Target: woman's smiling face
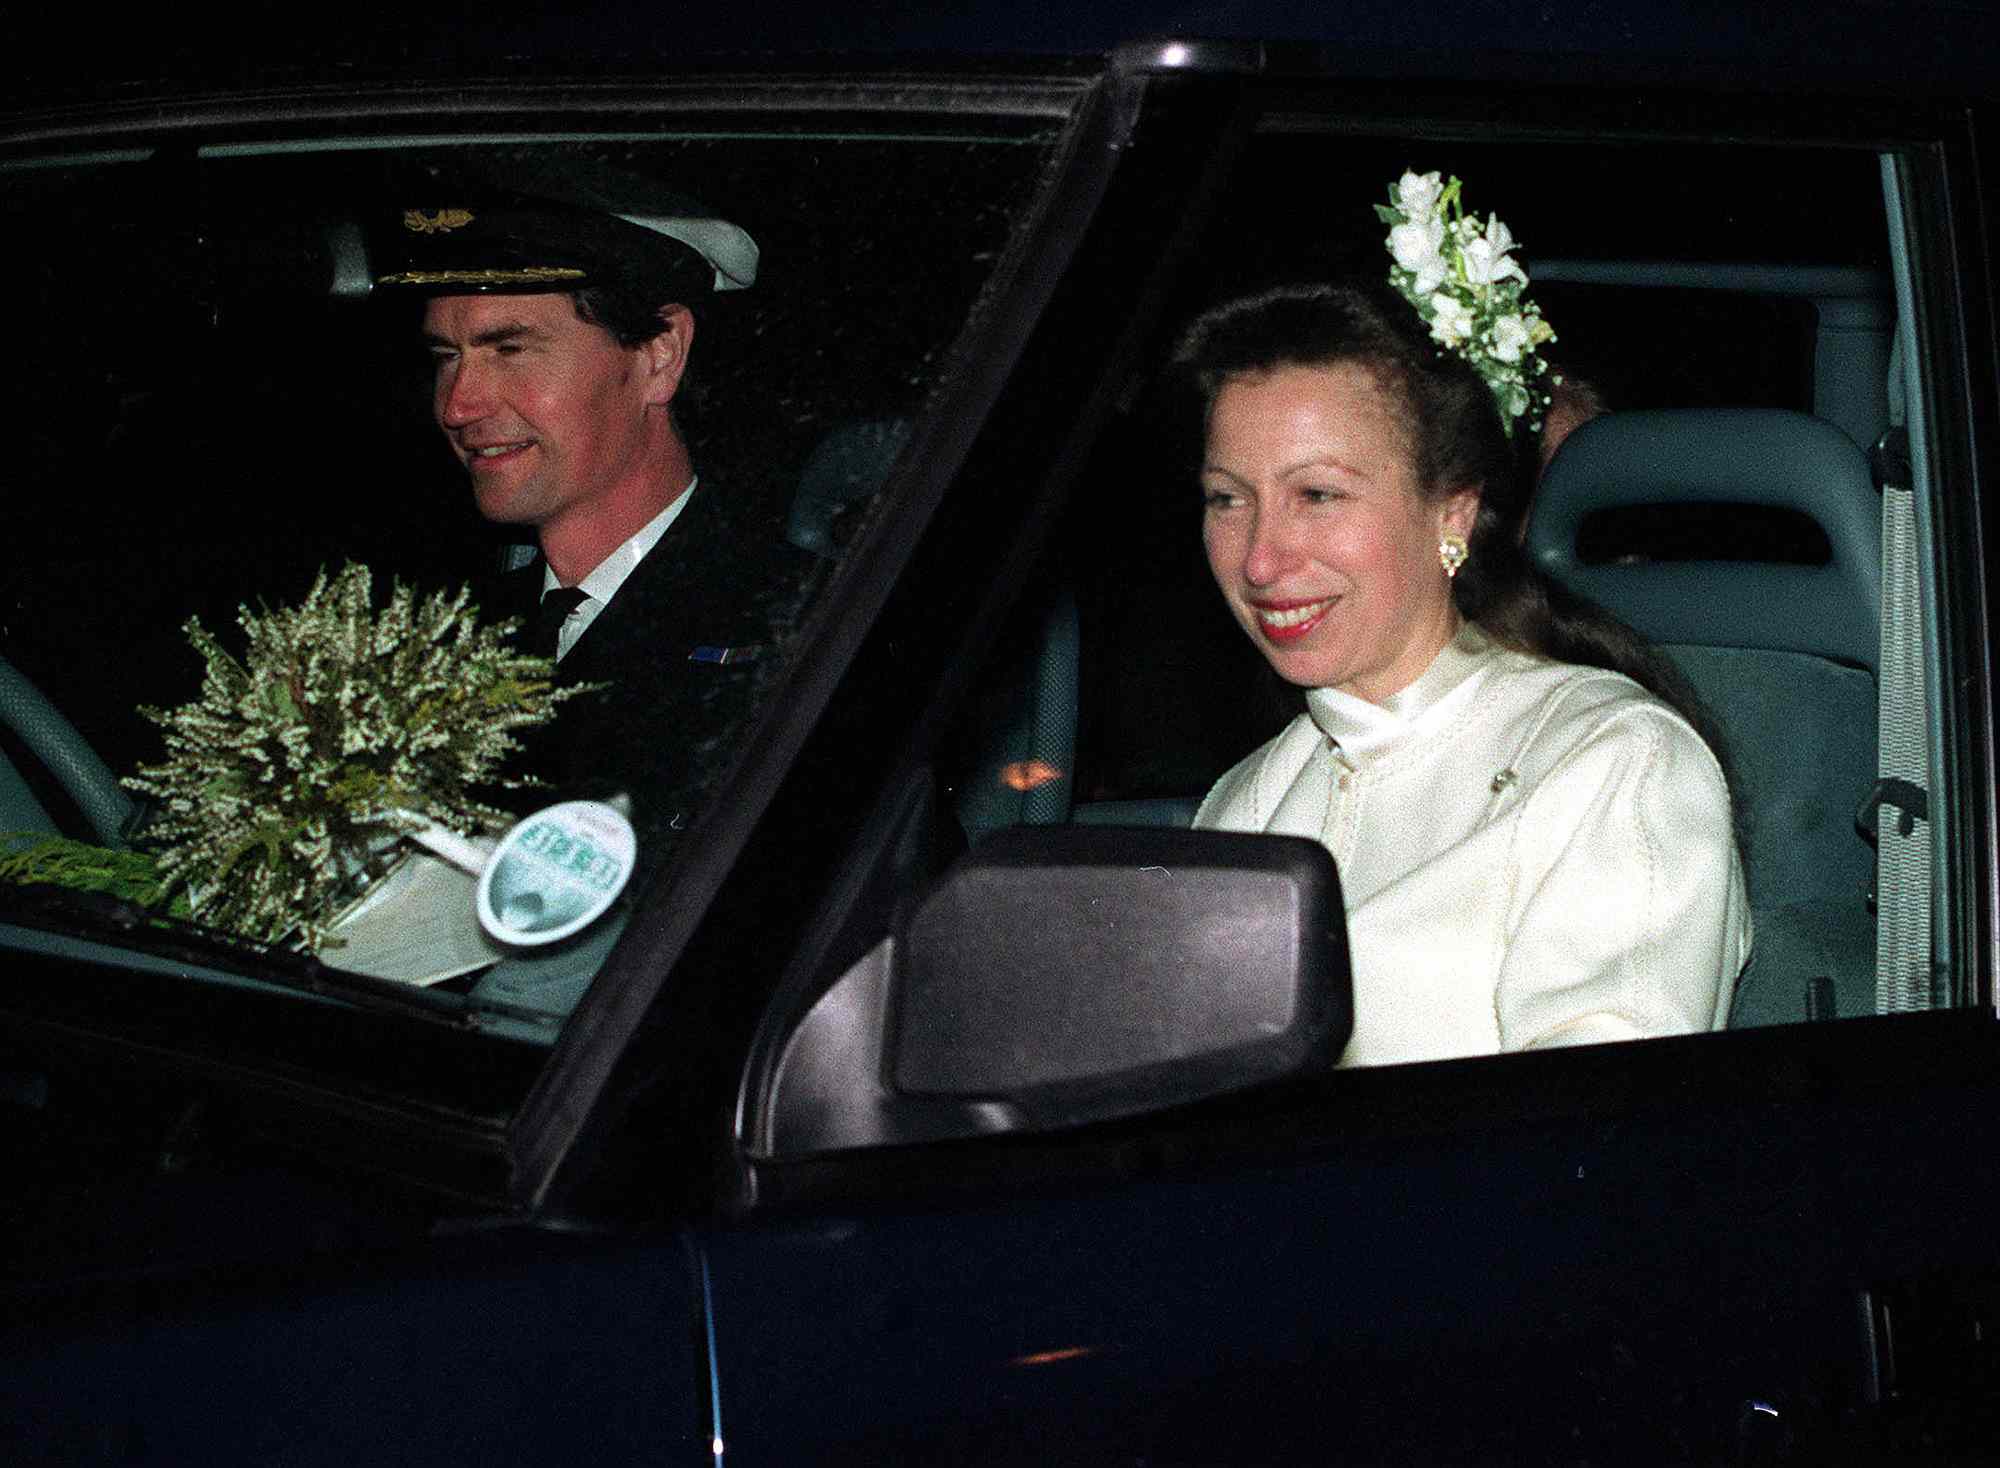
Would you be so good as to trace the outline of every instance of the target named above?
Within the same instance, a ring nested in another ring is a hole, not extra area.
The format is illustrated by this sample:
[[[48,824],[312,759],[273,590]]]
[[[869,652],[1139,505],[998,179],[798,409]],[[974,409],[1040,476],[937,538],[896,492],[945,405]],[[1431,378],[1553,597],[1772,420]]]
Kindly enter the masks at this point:
[[[1416,680],[1456,632],[1459,620],[1437,550],[1446,531],[1469,538],[1478,502],[1476,489],[1427,500],[1421,496],[1407,436],[1398,425],[1399,399],[1379,387],[1374,370],[1358,362],[1322,367],[1289,366],[1229,381],[1218,391],[1209,414],[1203,470],[1204,541],[1211,570],[1233,614],[1283,678],[1304,687],[1334,687],[1377,703]]]

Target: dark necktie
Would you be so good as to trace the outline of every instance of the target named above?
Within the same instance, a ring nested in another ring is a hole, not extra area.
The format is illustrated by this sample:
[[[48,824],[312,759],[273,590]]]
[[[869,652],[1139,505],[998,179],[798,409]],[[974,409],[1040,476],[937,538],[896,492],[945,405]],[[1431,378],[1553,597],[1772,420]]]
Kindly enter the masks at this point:
[[[559,630],[568,617],[588,596],[580,587],[557,587],[544,592],[535,615],[524,635],[524,648],[529,654],[553,659],[557,656]]]

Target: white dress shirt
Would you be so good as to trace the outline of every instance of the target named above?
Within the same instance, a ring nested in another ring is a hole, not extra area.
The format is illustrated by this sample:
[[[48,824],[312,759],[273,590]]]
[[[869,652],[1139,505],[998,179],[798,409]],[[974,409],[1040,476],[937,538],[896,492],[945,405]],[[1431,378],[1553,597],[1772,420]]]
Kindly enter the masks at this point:
[[[1683,718],[1620,674],[1508,652],[1467,626],[1416,682],[1378,705],[1329,688],[1307,691],[1307,712],[1221,778],[1198,811],[1196,827],[1302,835],[1321,841],[1337,859],[1347,911],[1356,1003],[1356,1027],[1342,1064],[1379,1064],[1721,1028],[1751,944],[1751,924],[1726,785],[1713,754]]]
[[[586,597],[572,610],[558,629],[556,660],[562,661],[648,553],[657,545],[691,500],[698,487],[697,475],[680,495],[605,558],[576,584]],[[545,560],[542,595],[562,585]]]

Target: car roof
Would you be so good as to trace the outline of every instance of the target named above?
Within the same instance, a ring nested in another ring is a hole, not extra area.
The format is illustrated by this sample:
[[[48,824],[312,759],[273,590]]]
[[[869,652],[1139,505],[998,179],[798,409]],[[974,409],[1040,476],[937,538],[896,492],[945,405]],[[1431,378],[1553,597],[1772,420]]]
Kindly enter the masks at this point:
[[[1342,0],[1092,0],[1064,6],[1022,6],[1012,0],[890,0],[865,7],[664,7],[641,0],[586,0],[552,15],[545,6],[509,2],[412,7],[379,0],[349,0],[293,27],[247,26],[231,12],[142,11],[111,29],[84,12],[3,63],[16,97],[167,93],[386,76],[501,77],[558,74],[647,74],[697,65],[759,68],[824,62],[961,64],[1100,58],[1146,38],[1184,37],[1271,42],[1261,64],[1353,75],[1675,82],[1907,92],[1918,87],[1992,96],[1996,71],[1991,42],[2000,0],[1570,0],[1562,5],[1514,0]]]

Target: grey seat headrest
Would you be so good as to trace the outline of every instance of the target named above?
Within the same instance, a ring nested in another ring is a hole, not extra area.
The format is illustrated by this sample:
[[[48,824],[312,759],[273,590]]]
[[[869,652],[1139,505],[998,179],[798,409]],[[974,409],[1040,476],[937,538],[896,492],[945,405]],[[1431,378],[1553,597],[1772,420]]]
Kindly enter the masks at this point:
[[[1572,434],[1551,462],[1534,500],[1526,546],[1533,563],[1562,584],[1615,612],[1656,643],[1765,648],[1813,654],[1873,670],[1880,653],[1880,503],[1861,450],[1837,428],[1806,414],[1776,409],[1705,409],[1619,412],[1595,419]],[[1593,512],[1622,507],[1695,503],[1752,505],[1794,510],[1810,516],[1824,530],[1832,553],[1824,566],[1720,559],[1584,564],[1577,555],[1579,530]]]

